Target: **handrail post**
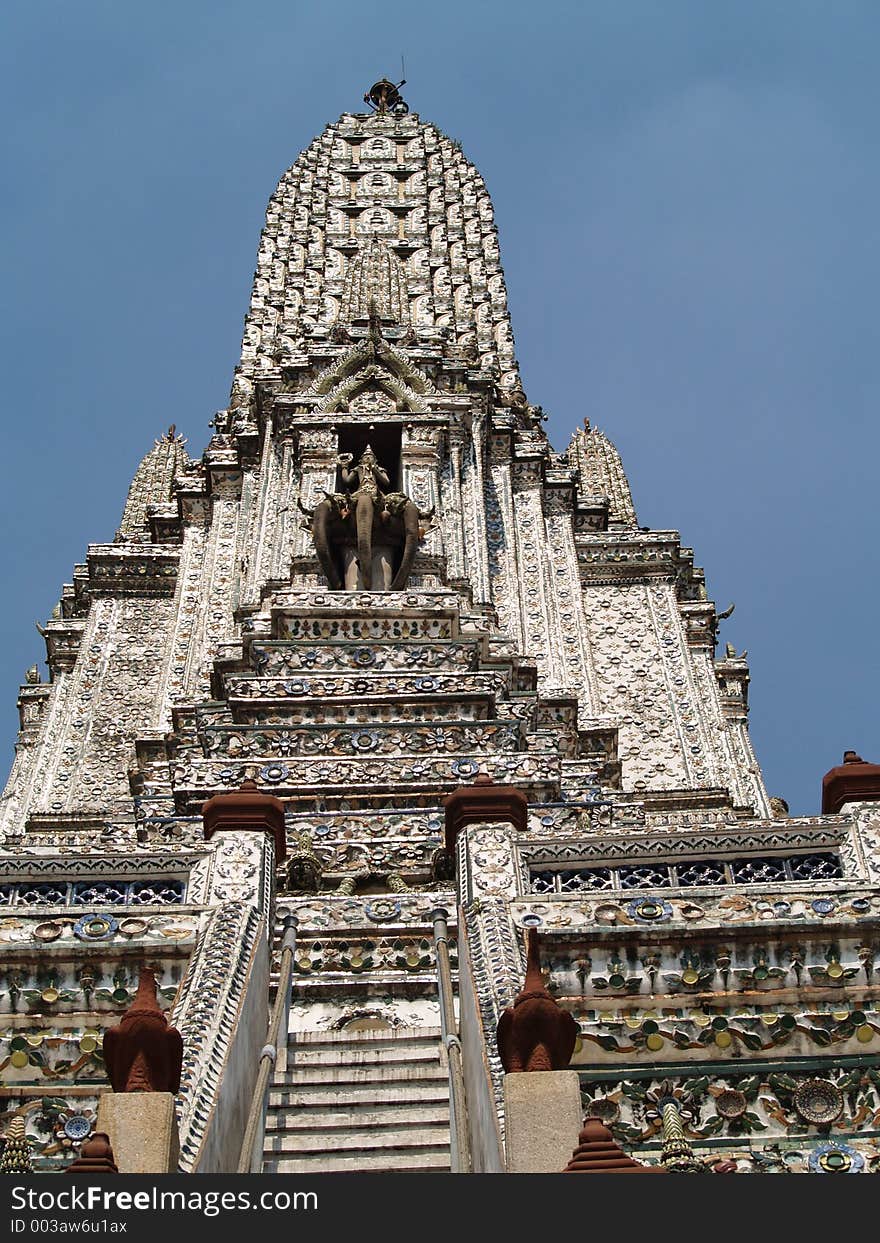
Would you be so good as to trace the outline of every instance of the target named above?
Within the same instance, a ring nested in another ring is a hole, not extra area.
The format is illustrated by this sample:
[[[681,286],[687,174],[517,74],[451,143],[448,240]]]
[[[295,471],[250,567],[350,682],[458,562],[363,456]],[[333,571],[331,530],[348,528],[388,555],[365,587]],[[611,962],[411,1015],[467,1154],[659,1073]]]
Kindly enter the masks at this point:
[[[237,1173],[254,1173],[261,1171],[267,1109],[272,1076],[276,1062],[281,1033],[287,1038],[294,956],[296,941],[297,916],[291,912],[284,916],[277,992],[268,1023],[266,1042],[260,1051],[260,1060],[248,1118],[241,1148]]]
[[[441,1023],[441,1039],[447,1055],[450,1092],[450,1131],[451,1165],[453,1173],[471,1173],[471,1165],[461,1044],[457,1033],[448,942],[448,910],[438,906],[429,913],[433,923],[433,929]]]

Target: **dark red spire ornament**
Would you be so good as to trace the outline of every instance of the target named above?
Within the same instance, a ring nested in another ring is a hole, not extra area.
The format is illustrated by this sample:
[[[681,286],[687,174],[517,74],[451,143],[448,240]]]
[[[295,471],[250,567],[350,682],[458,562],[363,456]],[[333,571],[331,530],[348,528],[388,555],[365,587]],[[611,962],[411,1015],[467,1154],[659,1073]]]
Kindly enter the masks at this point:
[[[103,1047],[105,1063],[114,1092],[168,1092],[175,1094],[179,1091],[183,1051],[182,1039],[178,1030],[170,1026],[158,1003],[154,973],[150,968],[142,968],[137,992],[119,1025],[105,1032]]]
[[[238,790],[216,795],[206,801],[202,808],[205,841],[209,840],[217,831],[261,831],[272,834],[275,843],[275,863],[280,864],[285,859],[286,849],[284,803],[276,797],[262,793],[254,781],[245,779]]]
[[[487,774],[479,774],[474,780],[472,785],[458,787],[442,800],[445,810],[445,847],[454,858],[458,835],[469,823],[509,822],[518,832],[526,832],[528,825],[528,804],[525,794],[516,787],[495,784]]]
[[[665,1168],[645,1166],[627,1155],[614,1140],[611,1132],[598,1119],[587,1117],[579,1136],[579,1143],[569,1163],[563,1172],[570,1173],[606,1174],[611,1173],[666,1173]]]
[[[82,1145],[78,1158],[65,1168],[64,1173],[78,1175],[118,1174],[118,1170],[108,1135],[103,1132],[94,1132]]]
[[[538,935],[534,928],[528,931],[528,955],[526,976],[523,989],[515,998],[513,1006],[505,1010],[498,1023],[497,1038],[499,1053],[506,1072],[556,1071],[567,1069],[574,1050],[579,1028],[573,1016],[561,1008],[542,983]]]
[[[824,776],[822,784],[822,814],[836,814],[847,802],[872,801],[880,801],[880,765],[865,762],[855,751],[849,750],[844,753],[842,764],[833,768]]]

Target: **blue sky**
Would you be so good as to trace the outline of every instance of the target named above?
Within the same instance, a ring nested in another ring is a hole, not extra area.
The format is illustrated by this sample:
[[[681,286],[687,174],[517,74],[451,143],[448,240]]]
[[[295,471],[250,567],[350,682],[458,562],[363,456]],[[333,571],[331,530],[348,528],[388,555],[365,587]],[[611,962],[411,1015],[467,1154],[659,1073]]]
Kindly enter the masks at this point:
[[[44,621],[90,541],[112,539],[136,462],[172,421],[200,454],[212,415],[227,401],[265,206],[279,175],[326,122],[359,107],[363,91],[380,75],[396,76],[404,52],[409,106],[459,140],[484,175],[495,205],[518,354],[529,399],[551,413],[550,435],[558,449],[586,416],[616,440],[643,525],[678,529],[694,550],[719,608],[737,604],[720,637],[748,650],[752,668],[752,736],[770,788],[803,814],[818,811],[820,777],[850,747],[880,762],[876,641],[880,352],[876,291],[880,285],[877,49],[880,11],[876,3],[672,0],[526,4],[489,0],[433,5],[163,2],[148,5],[35,0],[5,9],[0,33],[4,190],[0,203],[3,272],[2,349],[5,447],[0,490],[6,563],[0,670],[0,750],[11,762],[17,685],[45,651],[33,621]]]

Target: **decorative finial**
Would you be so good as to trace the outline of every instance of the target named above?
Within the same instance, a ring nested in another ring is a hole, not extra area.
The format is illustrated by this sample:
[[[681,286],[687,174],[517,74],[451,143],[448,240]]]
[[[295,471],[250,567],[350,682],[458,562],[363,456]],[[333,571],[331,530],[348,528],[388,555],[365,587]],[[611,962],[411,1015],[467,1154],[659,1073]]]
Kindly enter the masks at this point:
[[[104,1059],[114,1092],[170,1092],[175,1095],[179,1090],[183,1048],[180,1032],[170,1026],[158,1003],[155,976],[151,969],[144,967],[141,971],[136,995],[117,1026],[106,1030],[103,1043]]]
[[[82,1145],[78,1158],[65,1168],[65,1173],[75,1175],[90,1175],[119,1173],[108,1135],[104,1132],[93,1132]]]
[[[165,433],[158,439],[153,442],[156,447],[167,445],[176,445],[182,447],[187,443],[186,439],[183,435],[178,434],[176,424],[171,424]]]
[[[667,1172],[661,1167],[648,1167],[636,1161],[624,1152],[614,1139],[610,1130],[599,1119],[586,1117],[579,1138],[579,1142],[568,1164],[563,1172],[596,1174],[621,1173],[656,1173]]]
[[[539,940],[535,928],[528,930],[528,947],[527,968],[523,989],[501,1016],[497,1028],[498,1051],[505,1071],[509,1073],[562,1070],[567,1068],[574,1051],[578,1033],[578,1025],[571,1014],[561,1008],[544,985],[541,967]]]
[[[405,84],[405,78],[395,85],[385,77],[374,84],[364,96],[364,102],[368,104],[372,111],[380,115],[385,115],[390,112],[393,116],[402,116],[408,114],[409,110],[398,89]]]

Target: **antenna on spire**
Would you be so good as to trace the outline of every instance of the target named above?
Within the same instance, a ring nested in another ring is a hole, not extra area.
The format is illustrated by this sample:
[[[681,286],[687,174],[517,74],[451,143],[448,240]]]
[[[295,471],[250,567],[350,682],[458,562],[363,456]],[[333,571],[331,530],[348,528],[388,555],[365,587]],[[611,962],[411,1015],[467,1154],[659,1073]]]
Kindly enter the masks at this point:
[[[374,113],[381,115],[386,115],[390,113],[395,116],[402,116],[408,114],[409,110],[398,89],[405,84],[405,77],[396,85],[384,78],[374,84],[364,96],[364,102],[368,104]]]

